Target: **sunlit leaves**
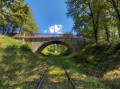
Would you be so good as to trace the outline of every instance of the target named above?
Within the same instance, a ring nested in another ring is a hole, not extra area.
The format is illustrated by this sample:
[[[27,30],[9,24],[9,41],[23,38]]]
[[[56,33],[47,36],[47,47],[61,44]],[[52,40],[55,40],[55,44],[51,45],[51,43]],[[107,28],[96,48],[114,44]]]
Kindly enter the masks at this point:
[[[72,17],[74,21],[74,24],[73,29],[79,34],[92,34],[93,36],[93,33],[96,40],[97,43],[98,39],[98,34],[99,20],[102,13],[105,8],[106,10],[106,5],[104,1],[102,0],[68,0],[67,5],[68,5],[67,9],[68,7],[68,11],[67,15]]]
[[[38,28],[35,20],[33,16],[32,10],[30,8],[27,4],[24,4],[24,0],[4,0],[6,1],[2,1],[2,8],[1,6],[2,10],[2,13],[0,15],[0,19],[2,19],[2,21],[0,21],[1,33],[4,34],[19,32],[24,32],[24,30],[26,30],[30,32],[38,31],[39,28]]]
[[[93,35],[96,40],[97,43],[98,39],[102,38],[106,39],[107,36],[107,40],[108,39],[110,38],[108,37],[112,37],[113,34],[115,38],[118,34],[119,33],[120,35],[120,24],[119,26],[120,20],[120,8],[119,10],[120,5],[120,1],[118,0],[67,0],[67,7],[68,11],[67,15],[70,17],[72,17],[74,21],[73,30],[77,32],[78,34]],[[104,35],[106,35],[106,36],[105,38]],[[110,36],[108,36],[109,34]]]

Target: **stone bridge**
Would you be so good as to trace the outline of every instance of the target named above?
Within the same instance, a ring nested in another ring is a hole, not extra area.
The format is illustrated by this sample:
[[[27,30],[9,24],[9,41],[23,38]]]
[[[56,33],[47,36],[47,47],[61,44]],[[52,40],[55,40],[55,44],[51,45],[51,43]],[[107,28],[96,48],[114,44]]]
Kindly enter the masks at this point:
[[[49,45],[54,44],[61,44],[69,48],[73,53],[78,51],[84,47],[86,45],[90,43],[92,38],[91,36],[79,35],[62,34],[61,34],[16,34],[16,35],[12,37],[16,38],[14,39],[21,40],[26,43],[31,43],[33,51],[34,52],[38,53],[39,55],[43,49]]]

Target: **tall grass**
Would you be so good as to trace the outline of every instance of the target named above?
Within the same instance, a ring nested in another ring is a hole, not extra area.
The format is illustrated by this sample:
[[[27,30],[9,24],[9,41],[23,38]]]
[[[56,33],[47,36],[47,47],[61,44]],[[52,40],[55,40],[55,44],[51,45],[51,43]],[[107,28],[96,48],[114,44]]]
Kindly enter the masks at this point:
[[[20,43],[13,39],[6,36],[0,35],[0,45],[1,43],[0,52],[0,89],[34,89],[37,85],[39,81],[40,77],[46,68],[48,63],[47,60],[45,60],[32,52],[32,50],[26,45]],[[36,81],[34,84],[31,82]]]
[[[80,64],[80,69],[84,71],[87,75],[94,76],[99,79],[103,81],[106,85],[110,85],[113,89],[119,89],[120,87],[120,70],[119,72],[120,66],[120,41],[116,40],[118,41],[113,41],[109,43],[105,42],[101,42],[99,45],[93,44],[87,46],[77,54],[72,57],[73,61],[74,59],[75,61],[79,66]]]

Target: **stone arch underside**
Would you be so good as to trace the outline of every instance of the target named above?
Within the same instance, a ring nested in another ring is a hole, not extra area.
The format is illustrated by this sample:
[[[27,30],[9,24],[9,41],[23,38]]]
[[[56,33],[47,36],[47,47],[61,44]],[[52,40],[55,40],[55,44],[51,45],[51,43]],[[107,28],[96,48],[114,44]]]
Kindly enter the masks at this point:
[[[76,51],[72,46],[65,42],[59,41],[49,41],[51,42],[47,42],[39,46],[36,52],[36,53],[40,54],[44,48],[48,46],[48,45],[55,44],[61,44],[67,47],[71,50],[71,52],[75,53]]]

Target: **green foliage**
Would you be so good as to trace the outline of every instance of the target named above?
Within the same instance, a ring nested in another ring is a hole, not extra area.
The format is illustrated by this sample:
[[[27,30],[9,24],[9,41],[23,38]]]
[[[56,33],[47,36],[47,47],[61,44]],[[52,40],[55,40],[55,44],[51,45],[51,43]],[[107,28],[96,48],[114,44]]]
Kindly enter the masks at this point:
[[[107,5],[108,3],[109,7],[112,11],[113,12],[110,12],[112,16],[116,19],[116,25],[118,26],[116,26],[118,29],[118,34],[120,39],[120,8],[119,10],[120,6],[120,1],[118,0],[107,0]]]
[[[74,22],[73,30],[77,32],[77,34],[91,35],[94,36],[96,43],[97,43],[99,39],[104,39],[108,41],[109,42],[110,40],[108,39],[114,39],[118,38],[118,34],[120,38],[120,8],[119,10],[120,6],[120,0],[67,0],[67,6],[68,12],[67,14],[68,16],[73,18]]]
[[[20,46],[18,45],[22,45],[22,43],[17,41],[16,40],[11,38],[7,36],[1,35],[0,33],[0,47],[5,48],[8,46],[16,45]]]
[[[31,51],[30,47],[27,46],[29,45],[21,45],[19,48],[21,52],[31,52],[32,50]]]
[[[14,53],[14,51],[18,51],[18,46],[16,45],[10,45],[12,46],[8,46],[4,49],[9,52],[10,51],[12,50]]]
[[[58,56],[48,57],[42,58],[44,57],[40,57],[32,52],[28,46],[26,45],[21,44],[13,39],[5,36],[0,36],[3,39],[0,39],[1,45],[2,45],[0,49],[0,89],[13,89],[17,88],[26,89],[33,89],[37,86],[39,81],[40,81],[40,75],[41,77],[49,64],[49,62],[52,62],[52,65],[49,71],[48,76],[49,77],[45,77],[46,84],[45,87],[48,87],[48,83],[54,89],[56,89],[57,88],[53,85],[57,85],[58,88],[61,88],[61,86],[66,89],[66,87],[70,89],[72,89],[72,87],[69,82],[61,65],[62,62],[65,66],[66,66],[67,70],[71,76],[73,78],[76,85],[77,89],[81,88],[90,89],[95,88],[95,89],[99,88],[106,89],[110,89],[110,87],[106,85],[101,81],[95,77],[90,75],[88,70],[86,73],[86,67],[82,65],[84,65],[84,63],[80,64],[75,63],[75,60],[70,60],[70,59]],[[9,39],[9,41],[11,44],[6,43],[6,39]],[[89,46],[85,48],[87,49],[92,48]],[[105,76],[109,76],[107,75],[111,76],[110,74],[106,74]],[[94,66],[89,67],[90,68]],[[3,45],[4,43],[4,47]],[[93,46],[95,46],[94,44]],[[79,60],[78,62],[80,62]],[[86,66],[88,66],[87,64]],[[104,77],[106,78],[108,77]],[[52,85],[51,83],[52,81]],[[93,70],[92,71],[93,73]]]
[[[106,89],[110,89],[110,87],[106,85],[104,85],[104,83],[98,79],[93,76],[86,75],[86,73],[84,71],[84,67],[82,67],[81,63],[80,65],[76,63],[75,62],[74,60],[70,60],[69,58],[54,56],[53,57],[49,57],[53,64],[50,69],[48,75],[45,79],[45,82],[47,82],[43,85],[47,87],[50,83],[50,85],[53,89],[55,89],[57,88],[53,86],[57,83],[55,82],[56,80],[59,88],[61,86],[59,85],[66,86],[62,89],[66,88],[64,89],[72,89],[74,88],[70,87],[71,86],[66,84],[70,83],[66,81],[68,80],[65,81],[65,79],[64,74],[65,74],[62,65],[61,67],[61,63],[63,63],[67,70],[73,80],[73,81],[75,84],[77,89],[82,89],[80,88],[87,89],[94,89],[92,88],[96,89],[99,88]],[[54,85],[52,84],[49,82],[54,82]],[[63,81],[60,81],[61,80]]]
[[[39,75],[43,75],[40,73],[43,73],[45,69],[43,68],[46,68],[41,66],[45,64],[43,60],[41,59],[35,54],[30,51],[26,50],[24,52],[19,49],[20,47],[16,45],[12,45],[14,46],[9,46],[3,49],[0,49],[0,79],[1,77],[0,84],[0,89],[13,89],[17,87],[17,88],[21,87],[23,89],[31,88],[34,89],[35,87],[35,85],[32,85],[32,87],[30,82],[34,80],[37,81],[36,78],[38,77],[39,79]],[[23,50],[23,47],[25,47],[25,46],[21,46]]]
[[[4,49],[7,51],[11,51],[11,49],[14,53],[14,51],[27,52],[32,52],[31,48],[29,47],[27,47],[29,46],[24,44],[19,46],[15,45],[8,46]]]
[[[67,49],[67,50],[61,53],[60,55],[63,56],[67,56],[71,54],[72,53],[70,49]]]
[[[50,54],[54,55],[58,55],[64,53],[68,48],[63,45],[59,44],[53,44],[51,45],[50,45],[43,49],[42,53],[46,55],[52,55]]]
[[[114,40],[114,41],[107,43],[109,42],[104,41],[98,42],[100,43],[99,45],[95,44],[96,43],[87,46],[78,53],[77,54],[72,56],[72,59],[76,61],[80,66],[81,64],[80,68],[81,70],[81,66],[84,73],[85,71],[87,75],[94,76],[98,78],[102,79],[103,83],[104,81],[106,85],[111,85],[109,86],[116,88],[114,89],[118,89],[120,84],[120,83],[117,82],[120,81],[119,77],[120,71],[119,72],[120,64],[120,54],[119,56],[120,50],[119,52],[120,45],[120,41],[118,40]]]
[[[98,41],[98,26],[99,28],[100,17],[102,13],[106,7],[106,6],[103,0],[91,0],[93,1],[89,0],[81,0],[83,1],[75,0],[68,0],[67,4],[68,6],[68,16],[71,16],[74,20],[75,25],[74,25],[73,29],[79,34],[94,34],[94,36],[97,43]]]
[[[19,33],[23,32],[28,31],[26,32],[31,32],[31,33],[39,30],[38,29],[38,28],[34,18],[33,19],[33,15],[32,11],[28,5],[29,4],[25,4],[24,1],[25,0],[3,0],[1,1],[0,14],[0,33],[5,34],[12,33],[21,32]]]
[[[18,42],[15,40],[6,36],[0,35],[0,46],[1,44],[0,51],[0,89],[13,89],[17,88],[26,89],[34,89],[36,85],[37,84],[31,84],[31,81],[35,80],[35,81],[39,80],[39,76],[45,71],[46,68],[47,67],[42,65],[47,65],[48,63],[46,58],[46,62],[44,59],[39,58],[39,56],[33,53],[30,48],[26,45],[24,45],[19,42]]]

